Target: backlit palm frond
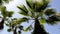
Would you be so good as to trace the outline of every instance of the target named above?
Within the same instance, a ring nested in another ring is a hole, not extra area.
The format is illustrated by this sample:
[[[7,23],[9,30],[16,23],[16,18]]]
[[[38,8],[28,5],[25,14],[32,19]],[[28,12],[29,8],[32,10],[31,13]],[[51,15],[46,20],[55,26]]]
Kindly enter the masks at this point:
[[[22,11],[18,13],[21,14],[25,16],[26,16],[30,15],[28,13],[28,11],[24,5],[20,5],[22,6],[16,6]]]
[[[49,5],[49,1],[47,0],[37,0],[35,4],[37,4],[35,6],[36,12],[41,12],[41,10],[43,10],[47,8],[48,7],[49,7],[48,3]]]
[[[12,20],[7,22],[6,24],[5,22],[6,26],[7,26],[13,29],[15,28],[13,27],[19,27],[22,31],[22,28],[20,28],[20,24],[24,22],[28,22],[30,20],[28,18],[24,17],[23,18],[15,19],[17,18],[12,19]]]
[[[41,4],[40,0],[39,1],[33,0],[26,0],[27,6],[31,9],[35,11],[33,12],[39,12],[37,11],[41,9],[38,8],[42,6],[42,2]]]
[[[42,0],[43,2],[43,4],[40,8],[40,10],[43,10],[47,8],[48,7],[49,7],[48,3],[49,5],[49,1],[47,0]]]
[[[49,2],[50,1],[42,0],[32,0],[34,1],[30,0],[26,0],[27,6],[29,6],[31,10],[32,8],[34,11],[35,12],[42,12],[40,11],[46,9],[49,5],[48,6]]]

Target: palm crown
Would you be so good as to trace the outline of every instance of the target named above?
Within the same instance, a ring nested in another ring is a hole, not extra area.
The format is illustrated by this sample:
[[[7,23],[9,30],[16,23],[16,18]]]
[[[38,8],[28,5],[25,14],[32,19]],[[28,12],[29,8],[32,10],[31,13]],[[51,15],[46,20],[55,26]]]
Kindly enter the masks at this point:
[[[1,14],[0,15],[2,16],[0,16],[2,19],[2,21],[0,23],[0,29],[3,29],[5,21],[4,23],[4,21],[11,17],[12,17],[12,16],[14,12],[12,11],[8,12],[10,11],[7,11],[5,6],[0,6],[0,10]]]
[[[37,2],[34,0],[34,1],[31,0],[26,0],[26,3],[27,3],[27,7],[25,5],[17,6],[21,11],[19,13],[25,16],[27,16],[26,18],[28,19],[30,19],[30,17],[35,20],[35,19],[39,19],[41,21],[41,20],[44,20],[47,21],[47,19],[50,21],[49,19],[53,20],[53,21],[59,21],[58,16],[57,16],[57,12],[55,11],[55,9],[52,8],[47,8],[49,5],[48,4],[49,4],[49,1],[47,0],[45,1],[45,0],[42,0],[43,1],[42,3],[41,2],[38,2],[39,0]],[[56,18],[55,20],[54,18]],[[45,18],[48,17],[48,18]],[[35,2],[34,2],[35,1]],[[27,9],[28,8],[28,9]],[[42,23],[42,22],[41,22]],[[50,22],[51,23],[51,22]]]
[[[26,18],[25,21],[26,19],[31,20],[32,17],[33,20],[37,20],[41,23],[40,24],[44,23],[55,24],[58,22],[56,21],[60,21],[60,18],[59,20],[60,16],[58,16],[56,10],[52,8],[48,8],[49,6],[50,1],[48,0],[26,0],[27,7],[24,5],[17,6],[20,10],[19,14],[21,14],[27,17],[24,18]],[[37,25],[37,27],[38,27],[38,26]],[[36,34],[36,33],[35,32],[35,34]]]

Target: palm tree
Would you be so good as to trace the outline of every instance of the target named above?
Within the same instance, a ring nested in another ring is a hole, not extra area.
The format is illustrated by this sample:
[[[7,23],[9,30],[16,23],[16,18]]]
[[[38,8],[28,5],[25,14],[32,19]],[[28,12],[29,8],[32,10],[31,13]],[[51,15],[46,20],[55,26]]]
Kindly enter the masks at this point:
[[[13,13],[13,11],[7,11],[5,6],[0,6],[0,10],[1,14],[0,15],[3,15],[1,16],[0,16],[2,19],[0,23],[0,30],[4,28],[4,23],[8,17],[9,18],[12,17]]]
[[[12,19],[7,21],[7,23],[5,23],[7,27],[8,25],[9,29],[6,31],[10,32],[13,31],[13,34],[21,34],[21,31],[23,31],[23,26],[20,24],[23,22],[25,22],[29,19],[22,18],[14,18]],[[18,29],[19,29],[19,30],[18,31]]]
[[[48,8],[49,6],[50,1],[48,0],[26,0],[26,2],[27,6],[24,5],[16,6],[20,9],[19,14],[20,14],[24,15],[26,19],[30,20],[34,20],[35,24],[34,25],[34,30],[32,34],[50,34],[48,33],[47,33],[45,29],[44,28],[43,23],[53,24],[51,25],[58,23],[56,22],[60,21],[59,17],[60,19],[60,16],[58,16],[56,10],[52,8]],[[27,30],[30,29],[31,24],[27,29]]]
[[[5,23],[7,27],[8,26],[10,28],[7,30],[9,32],[13,31],[13,34],[17,34],[16,30],[17,31],[17,28],[20,27],[18,26],[19,25],[16,18],[13,19],[11,19],[11,21],[9,20],[7,21],[7,23]],[[18,27],[17,27],[18,26]]]

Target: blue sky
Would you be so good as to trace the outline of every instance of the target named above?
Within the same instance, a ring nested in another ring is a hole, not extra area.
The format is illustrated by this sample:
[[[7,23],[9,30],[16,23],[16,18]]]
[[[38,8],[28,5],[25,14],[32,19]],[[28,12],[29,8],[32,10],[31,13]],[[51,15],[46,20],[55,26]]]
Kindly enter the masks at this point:
[[[24,0],[15,0],[6,5],[8,11],[9,10],[15,11],[15,13],[13,17],[17,17],[18,18],[19,17],[23,17],[17,13],[19,11],[16,6],[20,4],[25,4]],[[59,23],[55,25],[51,25],[45,24],[45,27],[48,33],[49,32],[51,34],[60,34],[60,23]],[[56,9],[59,13],[60,10],[60,3],[59,5],[60,1],[60,0],[52,0],[50,4],[52,8]],[[14,34],[12,32],[8,33],[10,32],[7,32],[7,28],[9,28],[5,26],[4,30],[2,31],[0,31],[0,34]],[[26,33],[26,32],[22,34],[30,34],[30,32]],[[17,15],[18,16],[16,16],[16,15]]]

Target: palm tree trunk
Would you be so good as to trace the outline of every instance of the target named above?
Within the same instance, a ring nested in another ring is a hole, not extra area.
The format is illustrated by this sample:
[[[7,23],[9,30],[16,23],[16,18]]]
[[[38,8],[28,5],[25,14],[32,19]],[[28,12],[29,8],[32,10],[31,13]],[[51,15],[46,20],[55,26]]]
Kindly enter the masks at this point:
[[[4,19],[2,19],[2,21],[0,23],[0,30],[4,28]]]
[[[44,29],[43,25],[40,24],[38,19],[36,19],[35,22],[33,34],[48,34]]]
[[[13,34],[17,34],[16,30],[17,32],[17,28],[15,26],[15,29],[13,33]]]

